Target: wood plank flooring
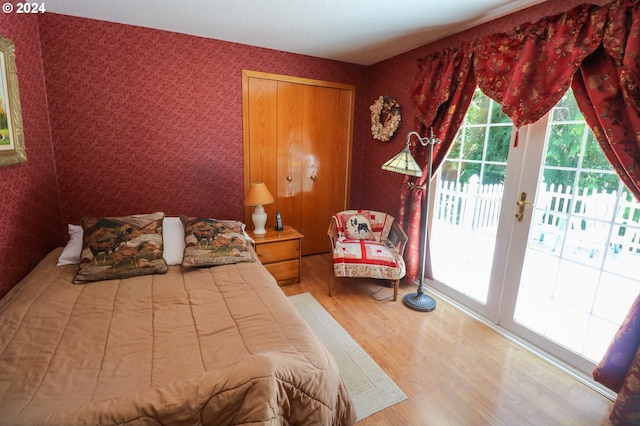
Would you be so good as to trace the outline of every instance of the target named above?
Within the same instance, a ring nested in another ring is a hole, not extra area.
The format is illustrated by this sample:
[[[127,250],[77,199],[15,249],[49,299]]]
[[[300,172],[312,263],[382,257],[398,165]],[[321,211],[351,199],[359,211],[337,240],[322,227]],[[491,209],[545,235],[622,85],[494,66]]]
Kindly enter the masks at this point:
[[[359,279],[336,279],[333,297],[328,296],[327,283],[331,276],[330,255],[303,256],[301,283],[282,287],[286,295],[310,292],[384,370],[407,395],[408,399],[362,420],[359,425],[611,425],[607,417],[613,402],[561,370],[514,343],[486,325],[436,296],[437,309],[429,313],[416,312],[405,307],[401,296],[416,289],[408,285],[401,285],[397,302],[390,301],[393,289],[381,286],[379,281]]]

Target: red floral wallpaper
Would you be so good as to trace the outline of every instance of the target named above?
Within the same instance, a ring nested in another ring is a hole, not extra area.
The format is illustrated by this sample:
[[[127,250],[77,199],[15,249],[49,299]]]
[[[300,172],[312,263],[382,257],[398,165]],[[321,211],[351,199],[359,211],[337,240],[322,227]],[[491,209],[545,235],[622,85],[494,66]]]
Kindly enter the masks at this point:
[[[0,296],[2,296],[50,251],[63,243],[63,229],[60,217],[58,190],[56,183],[55,167],[50,132],[37,20],[35,16],[0,13],[0,34],[14,42],[15,46],[27,162],[17,165],[0,168]]]
[[[243,220],[243,158],[241,81],[242,69],[246,69],[353,84],[357,85],[357,110],[362,111],[366,67],[169,32],[46,13],[40,19],[42,49],[63,217],[64,222],[78,222],[83,215],[117,215],[163,211],[170,215],[186,214]],[[353,175],[359,177],[361,173],[360,163],[355,161]],[[356,137],[354,158],[358,159],[360,142]],[[362,128],[362,118],[356,118],[356,128]]]
[[[37,16],[0,15],[0,33],[15,41],[28,163],[0,169],[0,296],[19,281],[49,250],[64,243],[66,223],[77,223],[83,215],[118,215],[162,210],[171,215],[183,214],[243,219],[243,176],[241,70],[246,69],[340,82],[357,85],[351,193],[351,207],[383,210],[397,216],[399,191],[403,176],[380,170],[381,164],[402,149],[406,133],[413,129],[414,107],[409,97],[418,59],[440,49],[570,9],[584,0],[553,0],[494,21],[368,67],[167,32],[47,13]],[[369,107],[379,95],[394,96],[402,106],[403,123],[391,142],[378,142],[371,137]],[[595,0],[603,5],[609,0]]]

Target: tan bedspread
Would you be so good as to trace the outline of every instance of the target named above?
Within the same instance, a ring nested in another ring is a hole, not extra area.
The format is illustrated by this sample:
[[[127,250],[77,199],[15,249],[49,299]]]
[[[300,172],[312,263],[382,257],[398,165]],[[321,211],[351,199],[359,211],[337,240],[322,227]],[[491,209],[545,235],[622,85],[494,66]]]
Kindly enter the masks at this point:
[[[304,424],[352,424],[355,419],[355,412],[336,363],[315,337],[264,267],[257,262],[188,270],[172,265],[168,273],[79,285],[71,283],[78,266],[55,266],[61,248],[48,255],[34,271],[0,301],[0,423],[5,424]]]

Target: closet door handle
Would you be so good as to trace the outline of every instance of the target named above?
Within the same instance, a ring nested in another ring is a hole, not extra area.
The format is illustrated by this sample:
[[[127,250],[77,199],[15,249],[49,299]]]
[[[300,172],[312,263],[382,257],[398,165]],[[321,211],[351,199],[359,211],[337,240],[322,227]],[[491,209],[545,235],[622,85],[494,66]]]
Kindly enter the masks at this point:
[[[314,174],[315,175],[311,175],[310,178],[312,181],[316,181],[317,180],[317,176]]]
[[[291,175],[288,175],[286,178],[286,179],[288,182],[292,182],[293,179]]]

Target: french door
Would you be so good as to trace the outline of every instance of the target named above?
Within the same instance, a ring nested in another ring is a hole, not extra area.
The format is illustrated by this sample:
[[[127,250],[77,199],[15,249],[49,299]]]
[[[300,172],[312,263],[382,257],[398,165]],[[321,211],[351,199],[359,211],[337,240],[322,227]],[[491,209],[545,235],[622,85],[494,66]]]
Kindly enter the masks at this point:
[[[640,204],[634,201],[606,160],[579,112],[571,92],[546,116],[538,122],[520,129],[518,146],[514,147],[515,129],[493,101],[477,91],[455,143],[432,185],[435,193],[431,221],[431,249],[435,281],[434,288],[509,331],[585,374],[589,374],[602,355],[640,289],[640,279],[632,266],[640,263]]]

